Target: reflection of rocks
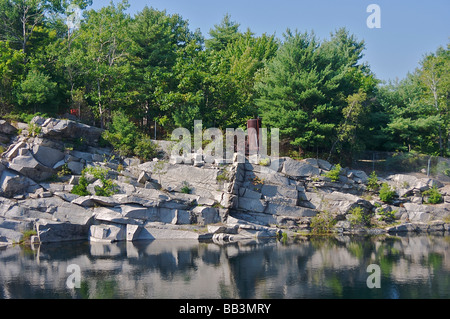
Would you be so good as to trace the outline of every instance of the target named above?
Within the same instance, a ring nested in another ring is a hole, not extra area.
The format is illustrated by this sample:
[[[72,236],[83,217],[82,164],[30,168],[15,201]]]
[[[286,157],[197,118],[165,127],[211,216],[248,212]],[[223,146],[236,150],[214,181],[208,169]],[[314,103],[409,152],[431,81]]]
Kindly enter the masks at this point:
[[[200,244],[193,240],[113,243],[93,243],[50,244],[38,246],[36,251],[26,253],[17,246],[0,251],[0,298],[60,297],[107,298],[305,298],[370,298],[374,292],[366,287],[367,272],[366,267],[370,264],[382,264],[383,285],[391,287],[396,285],[400,298],[415,297],[414,285],[421,283],[421,294],[441,294],[450,289],[446,285],[450,270],[450,245],[445,237],[423,236],[397,238],[389,237],[374,239],[344,237],[340,236],[288,244],[273,241],[252,243],[247,245],[234,243],[221,246],[213,244]],[[77,290],[67,289],[65,285],[68,276],[67,267],[72,264],[80,265],[83,289]],[[386,298],[389,288],[383,286],[376,296]],[[430,290],[439,285],[439,292]]]

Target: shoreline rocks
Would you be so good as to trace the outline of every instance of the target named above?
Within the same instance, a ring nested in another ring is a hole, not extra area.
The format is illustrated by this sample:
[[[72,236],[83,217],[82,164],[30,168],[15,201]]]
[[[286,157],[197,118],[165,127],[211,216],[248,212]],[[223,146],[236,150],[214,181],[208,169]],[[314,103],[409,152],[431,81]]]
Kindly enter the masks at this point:
[[[205,240],[223,243],[240,240],[279,237],[284,233],[295,235],[311,231],[311,221],[326,211],[338,221],[333,230],[338,233],[391,234],[410,232],[448,232],[450,213],[450,187],[432,179],[424,179],[398,174],[389,177],[385,180],[398,191],[399,198],[392,204],[388,205],[380,202],[376,194],[366,191],[368,177],[364,171],[342,169],[338,181],[334,182],[324,175],[334,167],[324,160],[308,159],[298,161],[288,158],[267,158],[259,163],[252,158],[240,163],[236,154],[232,163],[207,159],[201,154],[192,154],[192,160],[184,159],[171,161],[155,159],[144,163],[134,158],[118,158],[111,161],[111,150],[97,146],[102,130],[69,120],[47,119],[36,117],[31,121],[41,127],[41,133],[31,138],[24,130],[20,135],[0,119],[0,131],[9,135],[10,142],[2,156],[0,167],[0,245],[8,245],[20,241],[24,231],[35,229],[40,243],[82,239],[108,242],[165,239],[183,239]],[[99,167],[108,170],[107,177],[114,183],[117,193],[107,197],[96,195],[95,186],[102,186],[101,181],[87,174],[89,196],[80,196],[71,193],[72,188],[78,184],[81,172],[86,167]],[[383,222],[376,228],[353,228],[348,218],[357,207],[373,219],[390,211],[395,218],[389,223]],[[445,201],[437,205],[424,204],[420,193],[434,186],[441,188]],[[85,140],[82,149],[73,149],[74,139]],[[168,147],[166,141],[155,141],[163,145],[163,149]]]

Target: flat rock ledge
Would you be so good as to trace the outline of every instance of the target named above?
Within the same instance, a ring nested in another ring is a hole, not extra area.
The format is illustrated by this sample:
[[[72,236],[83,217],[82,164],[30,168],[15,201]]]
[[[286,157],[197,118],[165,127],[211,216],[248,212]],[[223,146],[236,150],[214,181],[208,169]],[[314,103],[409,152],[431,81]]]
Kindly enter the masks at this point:
[[[307,159],[299,161],[288,158],[246,158],[235,154],[232,160],[213,160],[200,153],[194,153],[187,157],[168,157],[169,141],[155,141],[160,151],[158,158],[143,163],[137,158],[114,157],[111,149],[99,147],[100,129],[72,121],[36,117],[31,121],[42,128],[40,133],[32,138],[25,129],[16,129],[27,125],[20,122],[16,128],[0,119],[0,128],[3,133],[2,145],[5,151],[1,156],[0,171],[0,246],[28,241],[41,244],[77,240],[104,242],[152,240],[187,240],[212,241],[221,244],[237,241],[251,241],[266,238],[282,238],[285,233],[292,236],[311,232],[311,221],[327,211],[337,222],[332,231],[341,234],[397,235],[423,232],[448,234],[450,230],[450,186],[433,179],[397,174],[383,180],[396,189],[398,195],[390,205],[381,202],[376,194],[367,190],[368,175],[364,172],[347,168],[342,169],[338,181],[331,181],[325,174],[335,166],[323,160]],[[89,183],[87,197],[71,193],[85,167],[99,167],[107,170],[107,177],[114,182],[116,193],[108,197],[96,195],[96,187],[102,186],[101,181],[90,175],[85,176]],[[387,212],[391,213],[391,221],[376,223],[375,228],[352,227],[349,218],[353,209],[358,207],[377,220]],[[443,202],[436,205],[426,204],[422,192],[436,186],[443,196]],[[79,137],[86,141],[80,146]]]

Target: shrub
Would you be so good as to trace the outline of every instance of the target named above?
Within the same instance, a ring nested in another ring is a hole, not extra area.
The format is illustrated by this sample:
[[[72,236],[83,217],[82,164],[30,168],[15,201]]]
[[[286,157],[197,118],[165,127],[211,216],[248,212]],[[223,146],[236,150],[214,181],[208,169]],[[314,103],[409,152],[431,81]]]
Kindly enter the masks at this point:
[[[268,156],[267,158],[263,158],[259,160],[259,165],[264,166],[269,166],[271,162],[271,160]]]
[[[386,210],[381,209],[379,213],[378,213],[380,216],[378,220],[380,221],[391,222],[395,220],[395,214],[396,214],[398,210],[388,211],[384,211]]]
[[[357,206],[350,210],[349,214],[347,217],[348,221],[349,220],[352,227],[360,227],[369,226],[370,224],[370,215],[365,213],[363,209],[361,207]]]
[[[332,229],[336,223],[336,220],[332,217],[331,213],[325,211],[319,214],[318,214],[311,219],[310,226],[312,233],[318,234],[322,234],[331,232]]]
[[[324,175],[329,178],[330,178],[332,182],[336,182],[339,181],[339,176],[342,169],[341,165],[340,164],[336,164],[338,165],[335,165],[333,169],[332,169]]]
[[[391,203],[394,198],[395,198],[396,194],[396,193],[387,183],[383,183],[381,186],[379,193],[380,200],[386,203]]]
[[[120,112],[114,112],[111,123],[108,125],[108,129],[104,131],[102,135],[103,139],[110,143],[113,147],[120,155],[124,156],[128,156],[132,154],[134,150],[137,136],[137,128],[135,124],[131,121],[128,118],[124,113]]]
[[[140,158],[145,161],[148,161],[155,157],[156,157],[157,153],[156,146],[149,136],[142,134],[138,140],[136,141],[136,145],[134,149],[134,154]]]
[[[58,172],[57,175],[58,177],[62,177],[68,175],[72,174],[71,173],[71,171],[68,167],[68,165],[69,164],[65,163]]]
[[[373,171],[370,175],[367,184],[367,189],[374,191],[379,189],[380,186],[378,182],[378,178],[375,171]]]
[[[86,196],[90,195],[90,193],[87,189],[87,187],[89,184],[87,179],[86,179],[84,171],[83,171],[78,183],[78,185],[75,185],[72,189],[71,193],[74,194],[81,196]]]
[[[181,188],[181,192],[186,194],[190,194],[191,192],[191,188],[189,186],[188,182],[185,181],[182,183],[183,187]]]
[[[225,171],[223,171],[219,174],[217,175],[216,180],[219,182],[227,182],[229,181],[229,177],[227,171],[223,170]]]
[[[105,141],[111,145],[117,153],[118,153],[122,156],[128,156],[135,155],[145,161],[151,160],[153,158],[157,156],[156,146],[148,135],[140,134],[136,125],[122,112],[115,112],[112,117],[112,121],[102,135],[103,145]]]
[[[436,186],[432,186],[434,187],[424,192],[421,194],[427,197],[428,197],[426,202],[429,204],[437,204],[442,202],[442,196]]]
[[[74,186],[71,193],[82,196],[92,195],[87,189],[89,183],[86,177],[86,173],[92,174],[95,178],[100,180],[103,186],[94,186],[96,196],[103,196],[108,197],[116,193],[117,193],[116,184],[112,180],[107,178],[108,169],[97,167],[88,167],[83,170],[78,185]]]
[[[29,123],[28,126],[28,136],[31,137],[35,137],[37,136],[41,133],[42,127],[34,123]]]
[[[116,187],[118,186],[112,181],[113,180],[107,178],[108,170],[109,169],[98,167],[89,167],[82,171],[87,172],[92,174],[95,178],[100,180],[102,184],[102,186],[96,186],[94,187],[96,195],[99,196],[103,196],[108,197],[116,193],[117,193]]]

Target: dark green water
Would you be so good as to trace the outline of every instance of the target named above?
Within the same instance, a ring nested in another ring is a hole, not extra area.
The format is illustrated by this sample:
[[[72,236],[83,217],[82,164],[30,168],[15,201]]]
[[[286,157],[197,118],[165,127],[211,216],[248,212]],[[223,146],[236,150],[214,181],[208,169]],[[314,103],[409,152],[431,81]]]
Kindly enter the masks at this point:
[[[271,298],[275,299],[316,298],[450,298],[450,236],[423,236],[405,237],[376,237],[360,238],[342,237],[302,239],[284,244],[278,241],[239,243],[222,246],[212,243],[199,243],[195,241],[165,241],[107,244],[81,242],[43,245],[34,250],[15,247],[0,250],[0,298],[166,298],[170,299],[187,298]],[[370,264],[378,265],[380,270],[380,288],[368,288],[366,279],[372,274],[366,270]],[[72,274],[68,265],[78,265],[80,272],[80,288],[68,288],[67,280]]]

